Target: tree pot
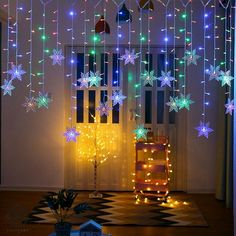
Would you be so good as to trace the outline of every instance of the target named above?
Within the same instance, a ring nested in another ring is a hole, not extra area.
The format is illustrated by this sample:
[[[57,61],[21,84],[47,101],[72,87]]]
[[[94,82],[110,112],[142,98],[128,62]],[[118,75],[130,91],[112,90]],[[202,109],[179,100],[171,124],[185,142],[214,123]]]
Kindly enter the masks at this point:
[[[56,236],[70,236],[71,229],[72,225],[71,224],[67,222],[62,222],[64,223],[57,223],[55,224],[55,228]]]

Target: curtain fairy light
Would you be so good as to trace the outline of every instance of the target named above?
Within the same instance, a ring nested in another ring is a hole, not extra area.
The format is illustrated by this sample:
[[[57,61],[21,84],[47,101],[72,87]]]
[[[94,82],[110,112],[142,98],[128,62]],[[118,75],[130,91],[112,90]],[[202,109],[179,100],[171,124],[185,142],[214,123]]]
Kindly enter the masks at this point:
[[[73,117],[74,113],[73,111],[77,108],[73,106],[74,102],[74,98],[77,98],[73,96],[74,87],[77,85],[74,80],[74,69],[75,59],[74,42],[75,38],[74,33],[74,18],[76,14],[73,8],[69,13],[69,15],[71,18],[71,27],[66,30],[71,33],[71,45],[70,64],[70,74],[67,75],[68,78],[70,78],[70,112],[68,120],[69,120],[70,126],[66,128],[66,130],[64,133],[64,137],[65,137],[67,142],[75,142],[77,141],[77,137],[81,134],[76,130],[76,127],[73,127]]]
[[[53,54],[49,57],[51,58],[53,62],[52,63],[53,67],[54,65],[58,65],[61,66],[62,65],[62,61],[66,58],[63,56],[62,49],[59,49],[60,42],[59,41],[59,13],[60,15],[59,8],[59,0],[57,0],[57,10],[53,13],[56,14],[56,20],[53,20],[53,22],[56,22],[56,32],[53,33],[53,35],[56,35],[56,48],[53,49]]]
[[[41,0],[40,1],[43,6],[43,27],[39,29],[42,30],[41,41],[42,39],[42,60],[39,61],[39,63],[42,63],[42,72],[43,73],[39,74],[42,78],[40,82],[38,84],[42,86],[42,90],[39,92],[39,96],[36,99],[38,109],[39,108],[47,108],[49,107],[49,103],[53,101],[52,100],[48,92],[45,92],[45,52],[46,54],[45,45],[46,41],[48,38],[46,34],[46,5],[52,1],[45,2]]]
[[[24,9],[21,7],[19,7],[19,2],[20,1],[16,0],[16,10],[15,8],[16,16],[16,20],[14,25],[15,27],[15,31],[13,31],[15,34],[15,66],[12,62],[11,67],[11,69],[6,72],[11,76],[11,83],[13,80],[17,80],[22,81],[22,76],[27,72],[22,69],[22,64],[18,64],[18,58],[22,57],[23,56],[18,53],[19,51],[19,15],[19,11],[21,11]]]
[[[190,99],[190,94],[187,94],[186,96],[186,89],[187,69],[187,65],[194,64],[196,64],[196,60],[200,57],[197,55],[196,54],[196,49],[189,51],[187,49],[188,42],[187,37],[187,16],[188,18],[187,12],[187,8],[190,2],[191,2],[192,5],[192,1],[190,0],[186,3],[183,2],[183,0],[180,0],[184,8],[184,13],[181,14],[181,17],[184,21],[184,47],[185,55],[183,58],[184,62],[184,68],[183,81],[182,88],[183,88],[179,98],[178,97],[177,103],[179,110],[186,108],[188,110],[190,109],[190,105],[194,102]],[[192,24],[192,22],[189,23]]]
[[[164,31],[164,42],[165,46],[164,53],[164,71],[161,71],[161,76],[157,78],[160,82],[161,80],[161,87],[162,87],[166,86],[171,87],[171,83],[175,80],[175,78],[171,76],[171,71],[168,71],[169,66],[168,55],[168,44],[169,40],[168,33],[168,6],[170,2],[170,0],[168,0],[165,5],[163,2],[163,4],[165,8],[165,24],[164,29],[161,30]]]
[[[16,89],[15,88],[12,84],[13,79],[8,77],[10,76],[10,72],[9,74],[10,55],[10,33],[12,29],[12,26],[10,26],[10,19],[11,21],[10,12],[10,0],[8,0],[7,5],[7,48],[4,50],[7,51],[7,55],[6,70],[6,79],[4,79],[4,83],[1,87],[1,88],[3,91],[3,95],[12,95],[12,90]],[[12,44],[15,45],[17,44]]]
[[[29,87],[29,93],[28,97],[25,97],[25,102],[21,105],[24,107],[25,107],[26,112],[33,111],[35,112],[37,107],[37,103],[35,98],[36,97],[32,96],[32,92],[34,92],[34,90],[32,90],[32,70],[32,66],[33,60],[32,62],[33,54],[33,31],[33,4],[32,0],[30,0],[30,11],[29,9],[30,17],[25,19],[30,20],[30,36],[29,40],[30,44],[29,51],[27,54],[29,54],[29,84],[26,86]]]
[[[203,136],[208,139],[209,133],[213,132],[213,130],[214,129],[210,128],[210,122],[207,122],[206,119],[206,115],[207,115],[206,111],[206,107],[208,103],[206,101],[206,96],[210,94],[206,92],[206,60],[207,62],[206,53],[206,41],[208,37],[206,35],[208,27],[206,20],[208,15],[206,9],[211,0],[209,0],[205,3],[201,0],[204,10],[203,11],[203,55],[204,53],[203,60],[203,80],[201,81],[202,87],[203,85],[202,102],[202,118],[200,122],[199,121],[199,126],[195,128],[198,132],[198,137]]]
[[[174,112],[178,112],[178,107],[177,103],[178,99],[178,96],[176,96],[176,91],[177,93],[176,86],[177,81],[176,77],[177,71],[178,70],[176,67],[176,62],[178,58],[176,56],[176,21],[176,1],[174,1],[173,6],[173,50],[172,48],[173,56],[173,77],[175,78],[173,81],[172,96],[169,97],[169,101],[165,104],[168,106],[169,106],[169,112],[176,111]]]

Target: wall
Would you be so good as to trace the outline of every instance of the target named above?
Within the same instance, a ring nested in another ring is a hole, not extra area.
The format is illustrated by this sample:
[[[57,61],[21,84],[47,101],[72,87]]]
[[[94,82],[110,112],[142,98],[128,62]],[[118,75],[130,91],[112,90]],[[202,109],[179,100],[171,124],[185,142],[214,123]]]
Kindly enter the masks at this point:
[[[64,117],[65,110],[64,101],[64,67],[51,67],[51,61],[48,57],[46,60],[46,90],[52,93],[53,99],[49,109],[43,109],[34,113],[26,114],[21,105],[27,92],[28,75],[23,82],[16,82],[17,84],[12,97],[8,96],[4,96],[2,100],[2,128],[1,132],[2,138],[2,186],[9,187],[50,187],[62,187],[64,184],[64,158],[69,158],[64,153],[64,139],[62,135],[67,121]],[[193,192],[210,192],[214,191],[216,134],[210,135],[209,139],[197,138],[197,131],[193,128],[198,126],[201,115],[201,96],[198,95],[202,90],[200,83],[202,76],[202,72],[198,67],[190,66],[188,69],[188,91],[195,102],[190,112],[180,111],[186,114],[187,121],[183,135],[186,139],[186,143],[184,147],[186,175],[181,177],[186,183],[185,190]],[[66,32],[66,28],[70,28],[70,19],[68,13],[71,9],[71,2],[75,2],[74,7],[77,13],[75,20],[76,24],[75,31],[76,44],[83,44],[83,27],[82,23],[83,15],[82,13],[84,1],[70,1],[59,1],[61,10],[60,15],[60,34],[62,46],[70,44],[70,33]],[[40,71],[41,65],[37,63],[42,56],[42,42],[39,40],[40,34],[36,27],[42,23],[42,7],[39,1],[33,1],[34,7],[34,19],[33,19],[35,31],[33,41],[33,55],[34,59],[33,64],[34,72]],[[24,12],[19,14],[25,15],[20,17],[20,42],[26,42],[19,45],[19,51],[25,56],[19,60],[27,71],[28,57],[25,55],[28,50],[27,42],[29,35],[28,29],[29,23],[24,18],[30,1],[22,0],[20,2],[24,8]],[[155,15],[151,23],[151,44],[163,45],[163,34],[160,30],[164,25],[163,17],[164,11],[162,7],[155,2]],[[208,88],[212,95],[209,102],[214,104],[209,108],[209,112],[206,118],[211,121],[211,125],[216,131],[217,97],[217,84],[213,81]],[[194,4],[194,17],[198,20],[198,24],[194,24],[194,37],[193,41],[194,47],[198,47],[202,38],[202,29],[198,27],[201,20],[202,10],[200,3],[195,1]],[[107,21],[109,22],[112,33],[106,37],[106,41],[110,44],[116,44],[116,38],[114,32],[116,28],[114,13],[117,9],[110,0],[107,9]],[[137,32],[131,34],[131,40],[132,44],[139,44],[137,33],[139,30],[138,18],[139,14],[136,6],[132,6],[134,10],[132,28]],[[50,20],[47,23],[46,31],[51,33],[56,30],[55,25],[50,21],[55,17],[51,11],[55,10],[56,1],[52,1],[47,7],[47,14]],[[90,19],[87,28],[88,35],[91,35],[91,30],[94,24],[91,9],[94,4],[94,0],[88,0],[90,14],[86,17]],[[128,40],[128,25],[122,25],[123,37],[120,42],[122,44],[127,44]],[[47,48],[53,48],[55,45],[55,38],[51,34],[49,39],[46,43]],[[33,82],[35,91],[39,90],[39,78],[36,77]],[[208,55],[213,51],[210,42],[207,48]],[[3,47],[6,47],[6,32],[3,41]],[[146,35],[147,29],[145,22],[143,29]],[[183,41],[178,41],[177,44],[182,45]],[[6,0],[0,2],[2,7]],[[198,63],[202,66],[202,58]],[[5,58],[6,54],[2,53],[2,57]],[[6,67],[6,62],[3,66],[4,71]],[[99,5],[98,12],[102,9]],[[15,1],[11,1],[12,7]],[[14,10],[10,13],[14,16]],[[131,5],[135,5],[133,0]],[[174,43],[170,39],[170,44]],[[4,28],[6,31],[6,24]]]

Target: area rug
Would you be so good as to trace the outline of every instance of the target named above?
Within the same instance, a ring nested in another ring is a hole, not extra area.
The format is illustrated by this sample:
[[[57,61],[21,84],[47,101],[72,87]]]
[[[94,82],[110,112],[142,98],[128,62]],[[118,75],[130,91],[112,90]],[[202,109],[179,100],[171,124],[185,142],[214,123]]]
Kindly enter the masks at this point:
[[[89,199],[88,192],[80,192],[74,202],[73,207],[83,202],[87,202],[91,209],[83,213],[77,214],[72,210],[71,213],[72,215],[69,220],[73,225],[79,225],[90,219],[92,219],[103,225],[112,226],[112,225],[121,226],[129,225],[136,226],[207,226],[207,222],[202,215],[197,206],[186,194],[171,194],[170,197],[166,203],[158,203],[150,200],[146,203],[142,202],[136,203],[134,194],[130,192],[109,192],[103,193],[103,199]],[[41,223],[54,224],[56,222],[45,200],[46,196],[45,196],[32,211],[24,222],[25,223]]]

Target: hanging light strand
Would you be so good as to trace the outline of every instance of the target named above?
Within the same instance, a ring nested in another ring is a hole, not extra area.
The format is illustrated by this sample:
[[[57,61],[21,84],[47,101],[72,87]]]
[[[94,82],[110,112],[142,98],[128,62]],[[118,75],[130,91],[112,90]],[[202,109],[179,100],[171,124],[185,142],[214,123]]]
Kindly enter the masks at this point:
[[[32,96],[32,65],[33,49],[33,36],[32,38],[33,32],[33,7],[32,0],[30,0],[30,49],[29,56],[30,54],[29,63],[30,66],[29,71],[29,98],[33,97]]]

